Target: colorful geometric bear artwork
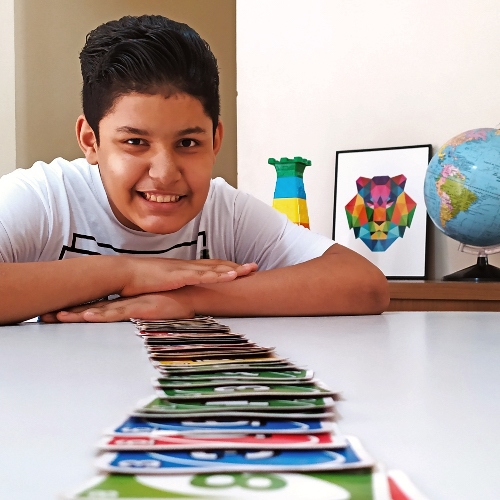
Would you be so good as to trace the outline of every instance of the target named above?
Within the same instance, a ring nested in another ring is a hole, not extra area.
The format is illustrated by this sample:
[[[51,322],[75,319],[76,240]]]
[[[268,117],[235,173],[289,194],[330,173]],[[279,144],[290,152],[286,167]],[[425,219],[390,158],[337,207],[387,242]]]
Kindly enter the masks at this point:
[[[358,193],[345,207],[349,228],[354,230],[355,238],[360,238],[372,252],[385,252],[398,238],[403,237],[406,227],[410,227],[416,208],[416,203],[404,191],[405,184],[407,179],[403,174],[394,177],[384,176],[376,176],[370,179],[363,177],[358,178],[356,182]]]
[[[274,193],[273,208],[286,215],[294,223],[309,228],[309,220],[306,200],[306,196],[303,181],[303,174],[306,166],[311,166],[311,161],[301,157],[295,157],[291,159],[284,157],[278,161],[273,158],[269,158],[268,163],[274,165],[277,173],[277,179]]]

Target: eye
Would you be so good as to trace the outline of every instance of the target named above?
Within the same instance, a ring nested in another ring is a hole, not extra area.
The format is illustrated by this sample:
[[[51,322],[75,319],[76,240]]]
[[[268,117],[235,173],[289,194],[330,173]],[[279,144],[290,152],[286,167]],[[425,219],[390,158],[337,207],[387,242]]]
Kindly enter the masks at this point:
[[[179,145],[183,148],[188,148],[196,146],[199,143],[193,139],[187,138],[180,140]]]
[[[134,145],[134,146],[145,145],[146,143],[143,139],[137,138],[130,138],[132,139],[128,139],[124,142],[127,144]]]

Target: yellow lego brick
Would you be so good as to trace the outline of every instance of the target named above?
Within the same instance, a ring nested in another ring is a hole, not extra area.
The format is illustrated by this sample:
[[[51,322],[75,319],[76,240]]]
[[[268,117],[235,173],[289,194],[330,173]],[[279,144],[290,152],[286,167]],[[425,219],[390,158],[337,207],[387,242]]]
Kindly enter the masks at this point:
[[[309,220],[306,200],[299,198],[278,198],[273,200],[273,208],[284,214],[294,223],[303,225],[307,227],[309,226]]]

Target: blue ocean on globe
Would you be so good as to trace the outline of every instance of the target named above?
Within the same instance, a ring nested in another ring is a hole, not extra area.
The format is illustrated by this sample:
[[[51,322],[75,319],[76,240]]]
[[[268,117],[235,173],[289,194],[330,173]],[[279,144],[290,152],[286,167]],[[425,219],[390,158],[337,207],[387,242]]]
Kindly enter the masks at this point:
[[[427,170],[424,187],[424,195],[428,213],[435,225],[448,236],[466,245],[485,247],[500,244],[500,129],[480,128],[465,132],[448,141],[432,159]]]

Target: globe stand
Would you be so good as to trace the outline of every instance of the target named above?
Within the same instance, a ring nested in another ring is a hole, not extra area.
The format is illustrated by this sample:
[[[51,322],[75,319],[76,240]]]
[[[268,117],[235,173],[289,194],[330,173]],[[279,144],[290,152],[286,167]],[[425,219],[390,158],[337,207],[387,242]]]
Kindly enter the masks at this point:
[[[443,281],[457,281],[480,282],[500,282],[500,268],[493,266],[488,263],[488,255],[496,253],[500,251],[500,245],[488,247],[475,247],[463,244],[459,244],[459,250],[465,253],[476,254],[478,255],[476,264],[456,272],[443,277]]]

